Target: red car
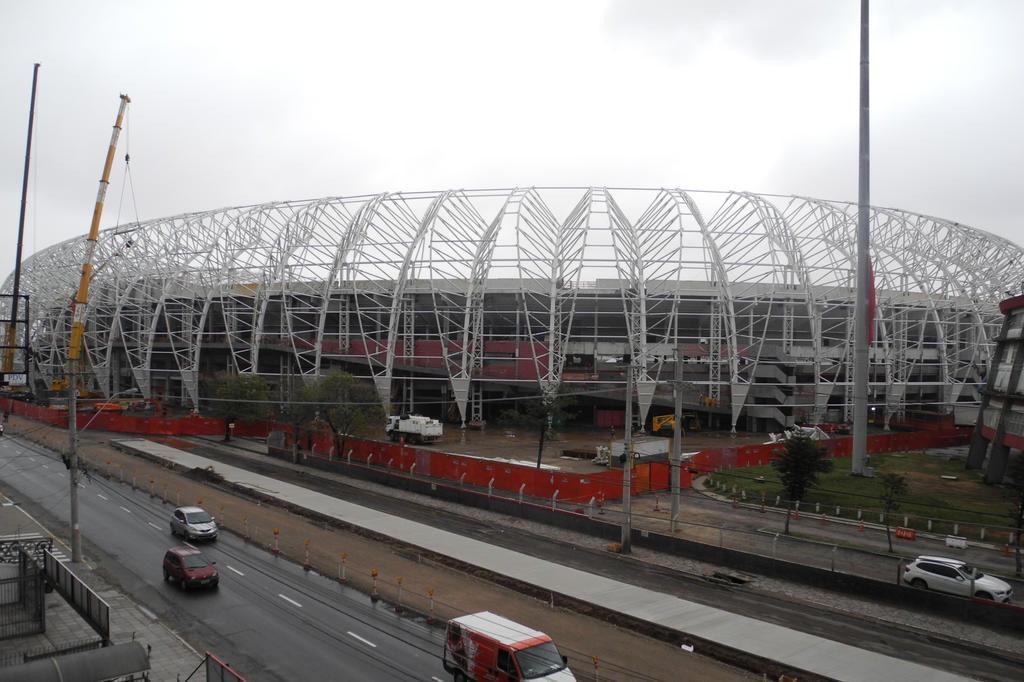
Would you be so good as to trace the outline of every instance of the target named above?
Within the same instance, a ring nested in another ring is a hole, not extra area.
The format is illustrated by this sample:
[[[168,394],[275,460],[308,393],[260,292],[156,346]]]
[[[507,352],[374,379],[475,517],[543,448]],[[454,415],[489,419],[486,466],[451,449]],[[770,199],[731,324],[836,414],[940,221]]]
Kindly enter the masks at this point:
[[[163,561],[163,576],[165,581],[172,579],[180,584],[183,590],[196,586],[217,588],[219,583],[219,576],[214,562],[209,561],[199,550],[183,546],[169,549],[165,554]]]

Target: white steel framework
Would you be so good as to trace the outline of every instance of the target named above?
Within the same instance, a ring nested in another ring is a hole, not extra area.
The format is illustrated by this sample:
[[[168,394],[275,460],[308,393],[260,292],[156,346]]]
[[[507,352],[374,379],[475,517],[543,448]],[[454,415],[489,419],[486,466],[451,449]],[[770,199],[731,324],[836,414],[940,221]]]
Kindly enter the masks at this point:
[[[690,392],[689,407],[717,415],[733,429],[745,418],[765,420],[761,426],[850,418],[856,205],[798,197],[674,189],[530,188],[391,193],[265,204],[182,215],[108,229],[100,234],[85,338],[86,356],[97,388],[108,395],[130,387],[198,406],[204,378],[220,372],[261,373],[281,387],[280,374],[314,377],[337,365],[373,381],[384,404],[412,408],[417,392],[461,421],[482,419],[487,399],[532,391],[549,400],[567,384],[612,406],[631,370],[643,422],[654,406],[667,406],[677,354]],[[1009,283],[1024,280],[1023,249],[1005,239],[940,218],[879,207],[871,211],[872,257],[878,304],[870,363],[872,403],[889,417],[918,409],[949,413],[955,406],[976,404],[1000,318],[997,305]],[[70,326],[69,308],[85,247],[82,237],[47,248],[25,261],[22,287],[32,298],[31,336],[36,370],[45,384],[64,375]]]

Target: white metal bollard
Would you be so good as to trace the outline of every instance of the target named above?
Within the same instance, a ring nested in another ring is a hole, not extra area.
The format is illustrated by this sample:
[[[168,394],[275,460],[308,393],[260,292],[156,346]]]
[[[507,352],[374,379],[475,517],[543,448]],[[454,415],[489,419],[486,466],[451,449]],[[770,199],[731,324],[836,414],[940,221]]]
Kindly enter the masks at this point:
[[[596,499],[593,495],[590,499],[588,506],[588,513],[587,511],[588,518],[593,519],[596,501]]]
[[[371,466],[374,455],[372,453],[368,455],[366,463],[367,466]]]
[[[351,447],[347,452],[347,464],[351,464],[352,451]]]
[[[518,500],[521,505],[523,502],[524,491],[526,484],[527,483],[522,483],[519,489],[518,494]]]
[[[556,489],[552,497],[552,510],[556,509],[558,494],[559,496],[559,490]]]
[[[414,475],[414,471],[416,467],[416,463],[415,462],[410,466],[409,473],[410,477]]]
[[[495,477],[492,477],[489,482],[488,485],[488,497],[492,496],[493,489],[493,485],[495,481]]]
[[[464,481],[466,474],[466,472],[463,472],[460,477],[460,486],[464,486]]]

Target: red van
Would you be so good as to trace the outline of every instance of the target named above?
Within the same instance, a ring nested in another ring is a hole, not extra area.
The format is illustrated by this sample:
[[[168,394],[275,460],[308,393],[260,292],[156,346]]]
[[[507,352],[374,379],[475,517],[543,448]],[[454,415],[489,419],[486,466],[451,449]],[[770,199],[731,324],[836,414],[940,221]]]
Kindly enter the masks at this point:
[[[572,682],[576,679],[567,666],[567,659],[561,655],[554,643],[548,635],[489,612],[482,612],[453,619],[447,624],[443,661],[444,669],[453,675],[455,682],[517,682],[521,680],[544,680],[554,682]]]

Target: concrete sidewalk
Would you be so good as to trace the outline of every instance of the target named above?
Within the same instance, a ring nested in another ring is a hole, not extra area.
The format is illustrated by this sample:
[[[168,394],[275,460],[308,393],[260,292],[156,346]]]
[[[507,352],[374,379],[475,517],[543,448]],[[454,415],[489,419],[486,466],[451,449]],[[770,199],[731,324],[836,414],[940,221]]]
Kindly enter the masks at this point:
[[[88,558],[80,564],[69,564],[70,549],[55,538],[52,552],[107,603],[110,609],[110,640],[115,645],[135,640],[143,644],[149,652],[150,680],[173,682],[186,679],[204,658],[164,625],[151,613],[112,586],[95,572],[95,567]],[[76,647],[88,648],[101,641],[101,637],[66,601],[57,591],[45,594],[46,628],[44,633],[0,641],[0,664],[15,665],[27,654],[35,657]],[[17,501],[0,495],[0,537],[31,536],[53,538],[51,531],[18,506]],[[198,669],[188,682],[203,682],[206,678],[204,669]]]
[[[623,614],[628,617],[677,631],[684,641],[689,636],[779,662],[788,667],[842,680],[868,680],[892,679],[929,681],[966,679],[949,673],[807,634],[550,562],[347,502],[187,452],[145,440],[119,440],[118,446],[187,470],[211,468],[229,484],[280,500],[284,504],[302,507],[343,522],[418,547],[551,592]]]

